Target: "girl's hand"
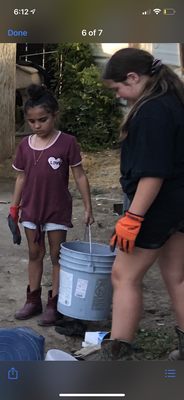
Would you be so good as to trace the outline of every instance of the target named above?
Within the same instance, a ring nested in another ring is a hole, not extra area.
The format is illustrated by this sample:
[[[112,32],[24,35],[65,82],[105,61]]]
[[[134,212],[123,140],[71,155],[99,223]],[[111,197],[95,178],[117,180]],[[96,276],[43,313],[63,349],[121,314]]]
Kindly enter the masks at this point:
[[[94,223],[94,218],[92,212],[93,211],[85,211],[84,218],[84,220],[86,225],[90,225]]]

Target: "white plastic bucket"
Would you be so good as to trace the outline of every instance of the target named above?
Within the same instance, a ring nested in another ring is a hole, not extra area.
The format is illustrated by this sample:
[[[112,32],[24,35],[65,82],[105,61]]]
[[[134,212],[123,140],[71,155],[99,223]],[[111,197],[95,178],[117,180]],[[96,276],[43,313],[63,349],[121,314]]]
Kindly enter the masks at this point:
[[[95,321],[108,319],[112,302],[112,296],[111,273],[113,263],[116,254],[111,252],[109,246],[104,244],[75,241],[76,242],[66,242],[61,245],[60,260],[60,279],[58,303],[58,311],[67,316],[84,320]]]
[[[77,359],[69,354],[58,349],[49,349],[47,353],[45,359],[45,361],[78,361]]]

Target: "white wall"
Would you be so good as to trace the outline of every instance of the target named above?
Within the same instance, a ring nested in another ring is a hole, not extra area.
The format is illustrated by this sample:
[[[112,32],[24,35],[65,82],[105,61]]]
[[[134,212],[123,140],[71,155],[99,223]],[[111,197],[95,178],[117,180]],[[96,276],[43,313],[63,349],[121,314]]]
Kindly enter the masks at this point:
[[[153,43],[152,46],[152,54],[153,54],[155,58],[161,58],[164,63],[169,64],[176,66],[180,66],[180,62],[179,45],[178,43]]]
[[[140,46],[141,48],[146,50],[150,52],[154,55],[155,58],[160,58],[164,63],[172,65],[177,67],[180,66],[180,61],[179,44],[177,43],[141,43]],[[94,46],[94,55],[97,61],[98,61],[103,65],[111,55],[117,51],[118,49],[128,47],[128,43],[102,43]]]

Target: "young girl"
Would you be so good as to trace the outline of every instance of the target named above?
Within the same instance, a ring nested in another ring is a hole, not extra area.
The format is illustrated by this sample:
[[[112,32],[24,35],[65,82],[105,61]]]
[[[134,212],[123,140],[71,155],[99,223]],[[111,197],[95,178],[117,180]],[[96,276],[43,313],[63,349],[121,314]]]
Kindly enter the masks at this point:
[[[72,214],[72,200],[68,189],[69,171],[70,167],[83,200],[85,212],[84,216],[85,224],[90,224],[94,222],[90,197],[90,191],[88,181],[83,169],[80,153],[80,149],[75,137],[55,129],[55,122],[58,111],[58,103],[51,93],[44,86],[31,85],[28,90],[29,97],[24,106],[25,116],[33,134],[23,139],[18,147],[13,167],[18,171],[10,212],[10,217],[17,228],[20,209],[20,221],[24,227],[29,249],[29,262],[28,266],[29,284],[27,288],[27,300],[23,307],[15,314],[15,318],[21,320],[27,319],[42,312],[41,289],[41,282],[43,270],[43,259],[45,255],[45,231],[47,233],[53,270],[52,275],[52,289],[48,293],[48,303],[40,321],[40,325],[53,325],[57,317],[57,307],[59,276],[59,254],[61,242],[66,241],[67,230],[72,226],[71,218]],[[16,242],[16,234],[14,237]]]
[[[110,339],[103,340],[102,349],[98,356],[99,359],[116,360],[131,358],[132,348],[131,343],[134,338],[142,312],[142,282],[145,274],[153,263],[158,259],[160,269],[171,299],[176,316],[177,324],[176,330],[179,337],[179,349],[174,355],[175,359],[184,359],[184,194],[184,85],[173,71],[146,51],[132,48],[127,48],[118,51],[112,56],[107,65],[104,74],[104,79],[109,88],[115,91],[117,97],[126,99],[131,108],[122,128],[121,169],[121,184],[130,201],[129,210],[118,221],[115,228],[115,234],[111,240],[111,247],[118,246],[117,254],[112,271],[113,299],[112,329]]]

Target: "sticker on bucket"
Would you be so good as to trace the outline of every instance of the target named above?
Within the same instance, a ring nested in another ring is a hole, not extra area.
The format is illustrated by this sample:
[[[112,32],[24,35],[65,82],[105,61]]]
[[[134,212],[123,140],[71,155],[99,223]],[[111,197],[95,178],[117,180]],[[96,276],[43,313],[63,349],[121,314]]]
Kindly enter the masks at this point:
[[[86,293],[88,285],[88,280],[82,279],[78,278],[80,279],[77,279],[77,283],[75,291],[75,296],[80,298],[84,298],[83,299],[86,297]]]
[[[92,310],[103,310],[105,307],[106,309],[106,301],[107,297],[106,295],[109,290],[109,281],[106,279],[98,279],[96,282],[94,294],[92,306]]]
[[[72,298],[73,278],[73,275],[74,274],[63,271],[61,271],[61,284],[59,294],[59,302],[64,305],[69,307],[71,306]]]

